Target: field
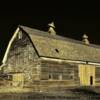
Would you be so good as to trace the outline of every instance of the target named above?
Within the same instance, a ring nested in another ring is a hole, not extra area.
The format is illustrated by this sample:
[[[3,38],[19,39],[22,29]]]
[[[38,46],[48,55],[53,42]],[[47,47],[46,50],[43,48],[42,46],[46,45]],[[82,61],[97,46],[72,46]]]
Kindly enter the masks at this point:
[[[53,90],[47,92],[39,91],[35,92],[31,89],[27,88],[23,89],[19,88],[4,88],[2,89],[1,87],[0,92],[0,100],[100,100],[100,94],[96,92],[98,91],[96,90],[100,90],[98,88],[92,89],[94,88],[87,87],[83,87],[81,88],[66,88],[68,89],[62,88],[57,89],[59,90],[55,89],[51,89]]]

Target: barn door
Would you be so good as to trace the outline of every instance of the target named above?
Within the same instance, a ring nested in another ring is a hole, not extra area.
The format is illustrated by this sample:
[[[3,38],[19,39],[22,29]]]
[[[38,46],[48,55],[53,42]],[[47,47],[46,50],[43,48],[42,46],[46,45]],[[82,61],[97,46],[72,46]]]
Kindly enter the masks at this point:
[[[83,64],[84,65],[80,64],[82,65],[79,65],[79,75],[80,81],[80,85],[85,86],[94,86],[95,84],[95,66],[91,65],[89,65]]]

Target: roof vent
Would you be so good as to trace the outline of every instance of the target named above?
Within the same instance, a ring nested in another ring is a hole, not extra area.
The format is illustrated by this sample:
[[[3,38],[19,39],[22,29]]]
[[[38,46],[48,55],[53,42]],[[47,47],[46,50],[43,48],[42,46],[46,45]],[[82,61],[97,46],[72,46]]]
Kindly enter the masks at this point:
[[[56,31],[54,29],[55,27],[54,22],[52,22],[48,24],[49,28],[48,33],[52,35],[56,35]]]
[[[82,40],[84,44],[89,45],[90,44],[88,38],[88,37],[85,33],[83,36],[83,40]]]

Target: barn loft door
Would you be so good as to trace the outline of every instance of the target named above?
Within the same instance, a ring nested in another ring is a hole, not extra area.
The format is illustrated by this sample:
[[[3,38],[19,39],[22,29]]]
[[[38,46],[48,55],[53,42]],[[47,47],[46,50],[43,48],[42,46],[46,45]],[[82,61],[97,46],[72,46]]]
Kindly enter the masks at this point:
[[[94,86],[95,84],[95,66],[91,65],[89,65],[83,64],[84,65],[80,64],[82,65],[79,65],[79,73],[80,81],[80,85],[85,86]]]

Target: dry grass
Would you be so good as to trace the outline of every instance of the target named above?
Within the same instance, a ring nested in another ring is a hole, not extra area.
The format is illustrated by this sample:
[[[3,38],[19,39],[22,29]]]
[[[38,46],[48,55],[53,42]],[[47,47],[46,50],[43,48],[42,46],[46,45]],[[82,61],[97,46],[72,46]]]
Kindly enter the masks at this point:
[[[22,93],[29,92],[33,92],[33,89],[31,88],[27,88],[15,87],[0,87],[0,93]]]

